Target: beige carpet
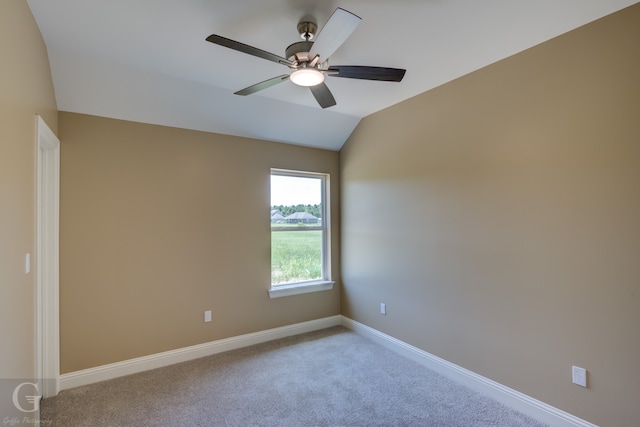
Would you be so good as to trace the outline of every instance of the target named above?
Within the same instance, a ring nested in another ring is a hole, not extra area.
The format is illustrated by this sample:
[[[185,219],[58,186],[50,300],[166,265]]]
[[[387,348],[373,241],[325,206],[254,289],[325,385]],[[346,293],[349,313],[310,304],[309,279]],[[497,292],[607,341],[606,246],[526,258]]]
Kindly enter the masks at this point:
[[[57,397],[42,400],[42,425],[71,426],[470,426],[517,426],[538,427],[542,424],[489,398],[451,381],[343,327],[337,327],[279,340],[125,377],[63,391]]]

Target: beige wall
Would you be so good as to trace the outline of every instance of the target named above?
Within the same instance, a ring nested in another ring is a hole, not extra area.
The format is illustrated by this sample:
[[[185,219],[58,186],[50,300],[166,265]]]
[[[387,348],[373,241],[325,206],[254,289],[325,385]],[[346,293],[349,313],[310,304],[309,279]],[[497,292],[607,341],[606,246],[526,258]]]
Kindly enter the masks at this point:
[[[32,379],[35,375],[34,293],[37,262],[34,255],[35,249],[35,115],[39,114],[55,132],[57,128],[56,106],[46,48],[26,1],[0,1],[0,344],[0,417],[19,415],[22,420],[23,413],[12,414],[11,394],[6,395],[8,385],[7,378]],[[32,273],[25,274],[25,253],[32,253]]]
[[[595,423],[608,426],[640,426],[640,124],[640,4],[363,119],[341,153],[342,199],[343,314],[512,388]],[[589,389],[571,384],[571,365],[588,368]],[[387,303],[387,316],[379,315],[379,302]]]
[[[0,6],[0,120],[0,315],[0,337],[2,356],[0,360],[0,378],[28,377],[34,375],[34,304],[35,272],[25,274],[25,253],[34,254],[35,226],[35,115],[39,114],[55,132],[57,128],[56,105],[46,49],[42,38],[26,2],[20,1],[1,1]],[[37,266],[34,257],[32,266]]]
[[[269,300],[267,293],[270,283],[270,256],[269,183],[271,167],[331,173],[332,177],[334,273],[339,276],[339,153],[315,149],[62,112],[59,116],[62,146],[61,173],[61,248],[60,252],[61,332],[61,369],[64,373],[210,341],[339,314],[339,286],[330,291]],[[203,312],[213,310],[213,323],[203,323]]]

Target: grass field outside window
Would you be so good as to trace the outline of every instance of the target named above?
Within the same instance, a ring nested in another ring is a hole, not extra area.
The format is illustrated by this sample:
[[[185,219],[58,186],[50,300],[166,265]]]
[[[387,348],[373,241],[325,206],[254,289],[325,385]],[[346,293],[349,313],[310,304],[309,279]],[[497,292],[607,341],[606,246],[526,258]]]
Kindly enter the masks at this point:
[[[277,284],[283,284],[322,279],[322,230],[310,230],[308,231],[293,231],[272,233],[271,249],[272,283]]]

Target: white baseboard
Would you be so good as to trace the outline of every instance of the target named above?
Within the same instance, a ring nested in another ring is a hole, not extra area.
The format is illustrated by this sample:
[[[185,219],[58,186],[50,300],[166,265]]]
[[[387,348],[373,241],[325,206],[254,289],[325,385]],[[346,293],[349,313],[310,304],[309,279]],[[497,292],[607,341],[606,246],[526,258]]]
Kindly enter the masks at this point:
[[[340,325],[342,324],[342,316],[338,315],[329,317],[262,331],[224,339],[141,357],[60,375],[60,390],[77,387],[170,365],[265,342],[286,337]]]
[[[341,315],[342,325],[396,352],[417,362],[430,369],[470,388],[491,397],[496,400],[535,419],[555,427],[597,427],[597,426],[529,396],[454,364],[363,324]]]

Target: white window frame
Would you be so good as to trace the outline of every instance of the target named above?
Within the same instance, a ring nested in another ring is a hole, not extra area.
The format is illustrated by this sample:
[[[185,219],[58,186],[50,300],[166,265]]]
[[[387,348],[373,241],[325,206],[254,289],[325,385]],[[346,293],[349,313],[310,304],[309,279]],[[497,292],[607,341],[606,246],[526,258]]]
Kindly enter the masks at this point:
[[[330,175],[326,173],[309,172],[272,168],[270,176],[275,175],[293,177],[312,178],[321,180],[321,190],[322,222],[320,226],[314,227],[305,227],[309,231],[318,230],[322,231],[322,278],[313,280],[282,284],[274,284],[272,283],[268,292],[270,298],[277,298],[313,292],[324,291],[333,289],[334,283],[331,279],[331,245],[330,190]],[[270,225],[271,229],[269,233],[293,231],[291,228],[283,227],[280,229]]]

